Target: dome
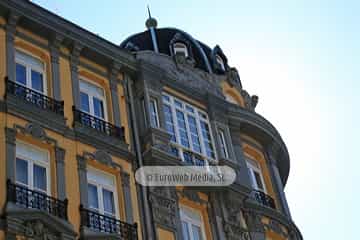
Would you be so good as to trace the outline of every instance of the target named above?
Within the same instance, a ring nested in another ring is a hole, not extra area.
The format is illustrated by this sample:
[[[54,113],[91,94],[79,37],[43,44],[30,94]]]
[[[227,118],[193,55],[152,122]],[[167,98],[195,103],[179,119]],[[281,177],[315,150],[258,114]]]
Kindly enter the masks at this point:
[[[149,29],[143,32],[132,35],[120,44],[120,47],[135,52],[148,50],[163,54],[170,56],[177,54],[177,50],[181,50],[177,46],[185,48],[182,52],[185,56],[187,58],[194,61],[194,67],[198,68],[210,73],[221,74],[225,74],[230,68],[227,63],[227,59],[219,46],[216,46],[212,49],[202,42],[195,39],[189,34],[181,30],[174,28],[156,28],[150,27]]]

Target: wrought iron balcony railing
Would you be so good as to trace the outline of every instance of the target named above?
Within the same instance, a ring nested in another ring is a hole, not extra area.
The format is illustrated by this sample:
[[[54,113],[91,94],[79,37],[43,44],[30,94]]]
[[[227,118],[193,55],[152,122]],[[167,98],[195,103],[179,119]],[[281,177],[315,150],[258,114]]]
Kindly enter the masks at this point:
[[[6,88],[6,93],[26,102],[33,104],[38,107],[42,109],[50,111],[60,115],[64,115],[64,102],[62,101],[58,101],[31,89],[12,81],[6,77],[5,76]]]
[[[253,190],[252,192],[252,196],[254,200],[255,200],[260,204],[264,206],[269,207],[273,209],[276,209],[275,202],[273,198],[265,193],[261,191],[257,190]]]
[[[15,204],[23,207],[41,210],[46,212],[57,217],[67,220],[68,218],[67,212],[68,200],[66,199],[62,201],[52,197],[40,192],[28,189],[27,187],[12,183],[9,179],[7,182],[7,201],[15,203]]]
[[[74,122],[75,121],[85,126],[96,130],[105,134],[109,136],[118,138],[122,140],[126,139],[125,138],[124,131],[124,127],[118,127],[114,125],[99,118],[93,116],[87,113],[81,111],[73,107],[74,118]]]
[[[97,232],[109,233],[114,234],[118,234],[121,240],[137,240],[137,223],[131,224],[118,220],[114,218],[97,213],[97,212],[86,209],[81,206],[80,207],[81,221],[81,225],[89,228]]]

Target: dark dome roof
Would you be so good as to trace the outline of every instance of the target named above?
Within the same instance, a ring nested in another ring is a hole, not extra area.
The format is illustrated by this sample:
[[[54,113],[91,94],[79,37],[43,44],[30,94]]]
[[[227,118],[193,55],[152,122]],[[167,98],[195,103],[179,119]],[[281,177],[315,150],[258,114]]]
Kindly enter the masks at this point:
[[[188,47],[189,57],[193,59],[195,63],[195,67],[211,73],[224,74],[224,71],[219,68],[214,55],[219,55],[223,60],[225,64],[225,68],[228,69],[227,60],[226,56],[222,53],[221,49],[217,45],[213,50],[205,44],[195,39],[189,34],[181,30],[173,28],[154,28],[158,47],[159,53],[165,54],[169,56],[173,56],[172,44],[176,42],[182,42]],[[120,44],[120,47],[126,49],[133,51],[138,51],[149,50],[154,51],[154,47],[153,44],[150,30],[146,30],[146,31],[132,35]]]

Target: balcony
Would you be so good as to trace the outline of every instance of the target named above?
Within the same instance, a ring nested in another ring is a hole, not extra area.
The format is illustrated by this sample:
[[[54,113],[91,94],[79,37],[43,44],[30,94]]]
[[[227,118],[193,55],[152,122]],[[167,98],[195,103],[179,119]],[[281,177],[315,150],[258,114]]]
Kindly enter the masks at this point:
[[[85,127],[93,129],[97,131],[110,137],[114,137],[123,141],[125,141],[124,128],[125,127],[118,127],[110,123],[86,113],[79,110],[74,107],[73,106],[74,121]]]
[[[80,206],[81,221],[81,225],[86,227],[92,230],[92,231],[110,234],[114,234],[118,235],[119,239],[124,240],[137,240],[137,223],[132,224],[126,223],[111,217],[100,214],[94,211],[89,210],[84,208]]]
[[[14,203],[17,205],[25,208],[36,209],[46,212],[54,216],[58,217],[62,219],[68,220],[67,209],[68,203],[67,198],[63,201],[57,199],[40,192],[28,189],[27,187],[12,183],[9,179],[7,182],[7,201]]]
[[[15,98],[31,104],[41,109],[55,113],[55,114],[63,116],[64,114],[64,102],[62,101],[58,101],[40,93],[24,86],[10,80],[6,77],[5,76],[6,88],[6,94],[15,97]]]
[[[253,190],[251,194],[252,199],[256,201],[258,203],[264,206],[271,208],[275,210],[276,208],[274,199],[270,196],[263,192],[258,190]]]

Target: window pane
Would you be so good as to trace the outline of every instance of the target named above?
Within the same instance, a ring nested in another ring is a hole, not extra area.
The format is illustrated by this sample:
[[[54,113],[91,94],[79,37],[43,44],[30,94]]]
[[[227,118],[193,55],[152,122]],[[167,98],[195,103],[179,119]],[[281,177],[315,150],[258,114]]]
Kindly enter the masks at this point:
[[[176,110],[176,114],[178,126],[178,129],[180,137],[180,141],[181,145],[185,146],[185,147],[189,148],[189,144],[188,135],[186,128],[185,121],[184,113],[178,110]]]
[[[108,213],[112,215],[115,215],[114,198],[113,192],[109,191],[105,189],[103,189],[103,197],[104,209],[105,213]]]
[[[89,103],[89,98],[87,94],[83,92],[80,92],[80,98],[81,110],[88,113],[90,112]]]
[[[201,153],[200,139],[199,138],[198,131],[195,118],[192,116],[188,115],[188,123],[191,136],[192,144],[192,146],[193,150],[199,153]]]
[[[182,228],[183,236],[184,240],[190,240],[190,235],[188,225],[185,221],[182,221]]]
[[[22,65],[17,63],[16,66],[16,82],[26,86],[26,70],[25,66]],[[9,79],[12,80],[13,82],[13,79]]]
[[[23,159],[16,158],[16,181],[24,184],[28,185],[28,165],[27,161],[21,160]]]
[[[151,126],[154,127],[158,127],[158,116],[157,111],[156,102],[155,100],[151,100],[150,103],[150,116]]]
[[[171,135],[171,140],[172,142],[176,142],[175,132],[173,120],[172,113],[170,106],[164,104],[163,108],[164,110],[165,119],[166,127],[167,132]]]
[[[259,190],[264,190],[264,189],[261,178],[260,174],[256,171],[254,171],[254,173],[256,181],[257,186]]]
[[[88,185],[88,197],[89,207],[94,209],[98,210],[99,207],[98,200],[97,187],[95,185],[89,184]]]
[[[209,131],[209,126],[206,122],[202,121],[200,122],[202,135],[204,142],[205,149],[206,151],[206,155],[211,158],[215,158],[215,157],[211,141],[210,130]]]
[[[219,131],[220,141],[220,146],[224,157],[227,158],[228,158],[228,153],[226,144],[224,132],[221,130]]]
[[[34,164],[33,172],[34,182],[34,188],[37,189],[41,190],[46,192],[47,188],[47,183],[46,168],[39,166]]]
[[[95,97],[93,99],[94,111],[94,115],[99,118],[104,119],[104,110],[103,101]]]
[[[31,88],[40,92],[42,92],[44,91],[43,86],[43,77],[42,73],[36,72],[38,71],[31,70]]]
[[[201,228],[199,226],[193,225],[192,226],[193,240],[202,240]]]

